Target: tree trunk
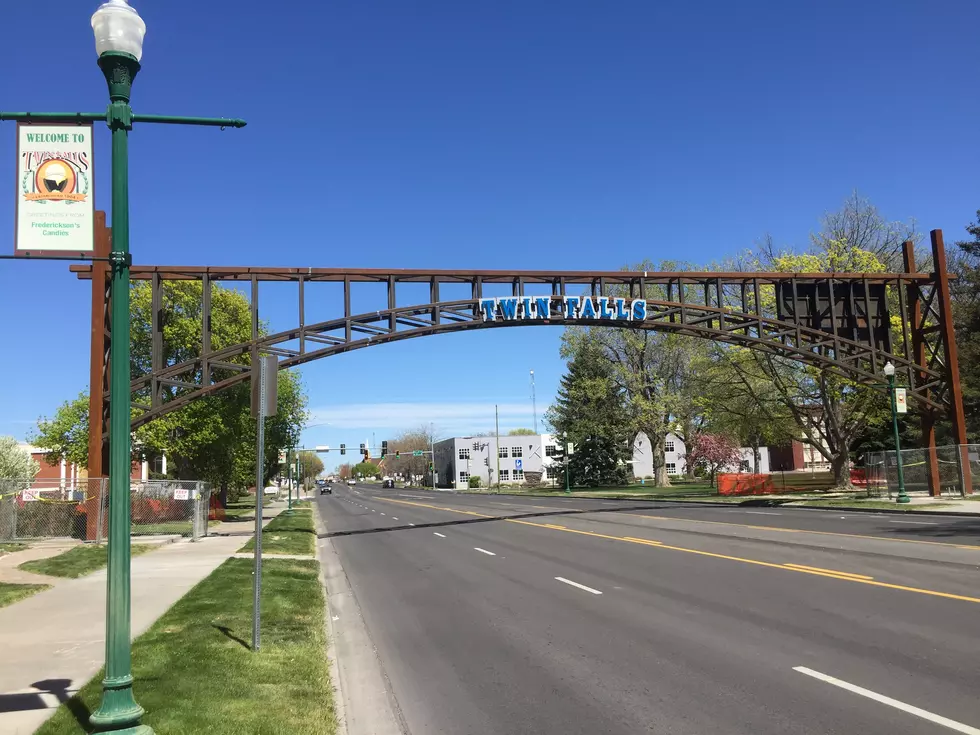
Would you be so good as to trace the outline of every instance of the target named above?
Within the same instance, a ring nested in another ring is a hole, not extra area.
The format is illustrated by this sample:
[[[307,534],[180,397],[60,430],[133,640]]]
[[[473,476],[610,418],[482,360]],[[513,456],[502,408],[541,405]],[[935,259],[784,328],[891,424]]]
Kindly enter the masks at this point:
[[[758,437],[754,437],[752,445],[753,453],[753,472],[756,474],[760,474],[761,458],[760,443]]]
[[[665,451],[666,432],[662,430],[657,432],[651,431],[645,432],[650,439],[651,445],[651,455],[654,474],[654,486],[659,487],[669,487],[671,483],[666,470],[665,459],[664,455]]]
[[[834,454],[831,460],[832,471],[834,479],[834,485],[835,489],[853,489],[850,477],[849,456],[847,450]]]

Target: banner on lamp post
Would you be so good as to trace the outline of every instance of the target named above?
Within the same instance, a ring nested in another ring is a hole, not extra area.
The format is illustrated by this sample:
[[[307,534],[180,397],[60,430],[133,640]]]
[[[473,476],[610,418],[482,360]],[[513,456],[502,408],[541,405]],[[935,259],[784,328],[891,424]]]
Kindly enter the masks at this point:
[[[92,125],[19,123],[17,129],[17,157],[15,191],[16,198],[14,254],[23,256],[40,255],[91,255],[94,251],[94,191]]]
[[[896,412],[900,414],[904,414],[908,412],[907,399],[907,389],[903,388],[895,388],[895,394]]]

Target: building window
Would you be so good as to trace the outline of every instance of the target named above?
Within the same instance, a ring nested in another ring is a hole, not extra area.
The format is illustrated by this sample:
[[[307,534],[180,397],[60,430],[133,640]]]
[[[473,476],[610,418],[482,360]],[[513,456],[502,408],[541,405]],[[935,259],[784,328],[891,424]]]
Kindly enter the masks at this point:
[[[508,448],[506,447],[499,447],[498,450],[498,457],[501,458],[507,458],[508,456]]]
[[[665,440],[665,452],[675,452],[675,444],[673,440]]]
[[[513,478],[515,481],[524,479],[524,471],[520,469],[515,469],[514,472]]]
[[[558,475],[558,468],[549,465],[546,469],[546,475],[547,479],[557,479]]]
[[[503,470],[500,470],[500,478],[499,476],[500,481],[509,481],[509,470],[505,469],[501,469]]]
[[[670,462],[666,464],[666,471],[668,475],[676,475],[677,473],[676,463]]]
[[[740,472],[749,472],[751,468],[750,462],[743,459],[740,464]]]
[[[467,472],[459,472],[459,482],[463,484],[467,484],[471,475]]]
[[[518,458],[523,457],[523,450],[521,446],[516,446],[511,449],[511,457]]]
[[[458,453],[458,458],[461,460],[466,460],[470,459],[470,448],[459,448]]]
[[[558,454],[557,450],[557,446],[553,445],[545,445],[545,457],[554,457]]]

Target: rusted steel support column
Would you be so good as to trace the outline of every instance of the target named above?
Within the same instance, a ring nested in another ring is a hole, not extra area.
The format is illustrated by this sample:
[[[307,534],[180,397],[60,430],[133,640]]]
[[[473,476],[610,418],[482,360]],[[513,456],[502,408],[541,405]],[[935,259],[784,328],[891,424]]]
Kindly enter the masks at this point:
[[[110,339],[108,329],[108,263],[96,261],[92,265],[92,284],[91,307],[89,431],[87,473],[90,480],[105,478],[108,465],[107,403],[105,396],[108,379],[108,369],[107,358]],[[96,489],[97,483],[86,483],[86,540],[95,540],[97,536],[100,493]],[[111,229],[106,226],[106,213],[101,211],[95,211],[95,224],[94,256],[107,258],[111,249]]]
[[[962,491],[966,494],[972,494],[972,481],[968,453],[966,446],[967,437],[958,362],[958,356],[952,312],[952,308],[943,234],[939,228],[930,232],[935,273],[940,321],[940,331],[942,336],[948,384],[949,405],[955,443],[959,446],[959,458],[962,477]]]
[[[156,377],[163,366],[164,362],[163,349],[163,299],[161,278],[159,273],[154,273],[151,279],[151,374],[150,382],[151,386],[151,407],[155,408],[162,404],[161,387]]]
[[[212,321],[211,316],[211,292],[212,288],[210,275],[206,272],[202,277],[202,385],[207,386],[211,384],[211,368],[209,355],[212,349],[211,338]]]
[[[920,296],[920,285],[910,284],[907,288],[906,306],[909,323],[902,326],[908,330],[905,335],[911,335],[912,351],[912,358],[917,366],[924,367],[926,363],[926,350],[925,341],[921,330],[922,324],[922,308]],[[927,452],[928,484],[930,495],[938,497],[941,493],[941,489],[935,430],[935,409],[923,406],[920,421],[923,445]],[[903,243],[903,262],[905,273],[916,273],[914,246],[910,240]],[[927,378],[924,372],[915,371],[916,386],[926,382]]]
[[[393,335],[397,330],[397,323],[396,316],[394,312],[397,303],[396,298],[396,280],[394,275],[389,275],[387,289],[389,316],[389,330]]]

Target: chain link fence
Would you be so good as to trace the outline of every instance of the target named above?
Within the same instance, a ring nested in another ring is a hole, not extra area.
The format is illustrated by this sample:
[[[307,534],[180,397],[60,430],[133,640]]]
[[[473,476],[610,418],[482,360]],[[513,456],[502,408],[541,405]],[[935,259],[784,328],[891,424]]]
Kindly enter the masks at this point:
[[[941,494],[958,496],[964,495],[967,484],[976,493],[980,476],[980,445],[976,444],[937,446],[933,461],[930,450],[921,448],[901,450],[905,486],[908,493],[929,493],[929,476],[935,462]],[[896,451],[868,452],[864,457],[866,482],[869,495],[893,497],[898,494],[898,477]]]
[[[108,480],[99,478],[76,480],[22,480],[0,479],[0,542],[46,538],[73,538],[103,543],[107,537],[109,522],[109,495]],[[177,535],[198,539],[207,535],[211,488],[207,483],[194,481],[131,482],[131,536]]]

